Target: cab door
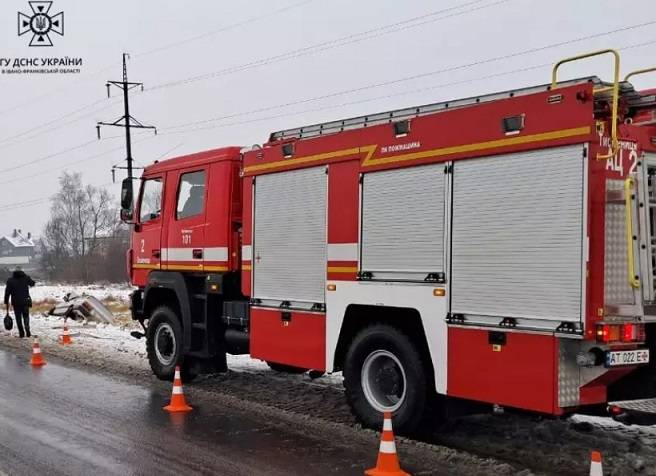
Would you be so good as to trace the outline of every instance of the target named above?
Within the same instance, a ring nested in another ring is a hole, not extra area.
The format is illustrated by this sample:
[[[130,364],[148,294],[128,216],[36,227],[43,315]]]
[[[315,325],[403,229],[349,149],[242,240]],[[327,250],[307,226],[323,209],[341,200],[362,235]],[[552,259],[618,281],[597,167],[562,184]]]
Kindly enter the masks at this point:
[[[165,262],[165,269],[180,271],[203,271],[205,239],[208,166],[201,166],[192,168],[175,171],[168,174],[175,191],[174,202],[174,209],[167,227],[166,245],[163,255]]]
[[[142,286],[146,284],[148,275],[151,270],[160,269],[161,263],[162,206],[163,202],[164,176],[155,176],[143,179],[140,193],[137,217],[133,237],[133,249],[134,257],[133,262],[134,280],[135,284]]]

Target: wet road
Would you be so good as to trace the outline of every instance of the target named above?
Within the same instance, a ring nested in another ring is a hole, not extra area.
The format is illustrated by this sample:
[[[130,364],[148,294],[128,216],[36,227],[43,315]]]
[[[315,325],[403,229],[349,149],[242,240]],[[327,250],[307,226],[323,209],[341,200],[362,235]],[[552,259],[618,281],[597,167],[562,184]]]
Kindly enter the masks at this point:
[[[346,442],[331,441],[330,435],[309,435],[258,420],[256,416],[225,407],[221,408],[208,401],[189,401],[196,409],[190,414],[172,416],[162,410],[170,395],[163,389],[130,384],[49,362],[44,368],[33,369],[24,357],[0,350],[0,474],[19,475],[48,474],[53,475],[124,474],[204,474],[235,475],[320,474],[359,475],[375,461],[377,448],[359,448]]]

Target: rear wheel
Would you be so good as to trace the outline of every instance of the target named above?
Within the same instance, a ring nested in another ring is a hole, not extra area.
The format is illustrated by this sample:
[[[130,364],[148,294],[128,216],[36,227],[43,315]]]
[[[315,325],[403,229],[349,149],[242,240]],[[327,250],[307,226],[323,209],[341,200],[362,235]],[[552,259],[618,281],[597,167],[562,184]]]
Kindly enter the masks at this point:
[[[354,414],[364,426],[379,430],[382,422],[383,412],[394,412],[394,429],[400,433],[412,433],[417,429],[428,407],[429,397],[429,381],[425,367],[420,355],[406,335],[394,327],[382,324],[376,324],[362,330],[354,339],[346,355],[343,374],[347,400]]]
[[[308,369],[292,366],[284,364],[274,363],[276,362],[266,361],[267,365],[273,370],[277,372],[283,373],[294,374],[300,374],[305,373]]]
[[[146,337],[147,354],[150,366],[154,374],[161,380],[173,380],[176,365],[179,365],[182,359],[182,328],[175,312],[167,306],[160,306],[154,310],[150,316]],[[182,380],[188,382],[197,376],[189,371],[189,366],[182,362],[181,366],[182,372]]]

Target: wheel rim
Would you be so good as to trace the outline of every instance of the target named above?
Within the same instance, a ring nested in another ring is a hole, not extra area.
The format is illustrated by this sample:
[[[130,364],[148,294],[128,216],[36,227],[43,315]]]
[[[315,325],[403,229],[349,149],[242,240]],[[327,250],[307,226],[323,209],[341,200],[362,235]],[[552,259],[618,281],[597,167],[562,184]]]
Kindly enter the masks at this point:
[[[388,351],[384,350],[376,350],[367,356],[362,367],[361,379],[363,391],[366,398],[370,405],[380,412],[389,412],[396,411],[403,403],[405,399],[407,384],[405,371],[400,361],[395,355]]]
[[[175,335],[171,326],[167,323],[163,323],[157,328],[154,339],[156,356],[161,363],[166,366],[170,365],[174,362],[177,346]]]

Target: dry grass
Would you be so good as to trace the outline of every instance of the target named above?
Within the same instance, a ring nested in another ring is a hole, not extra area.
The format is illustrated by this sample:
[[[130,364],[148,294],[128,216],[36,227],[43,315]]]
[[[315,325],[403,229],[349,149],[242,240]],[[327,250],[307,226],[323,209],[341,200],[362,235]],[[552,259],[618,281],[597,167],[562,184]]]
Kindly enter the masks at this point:
[[[129,313],[129,305],[125,302],[117,299],[111,296],[109,296],[101,301],[112,313],[116,314],[120,314]]]
[[[31,309],[30,310],[31,314],[36,314],[47,313],[59,302],[53,298],[47,298],[39,301],[34,301]]]

